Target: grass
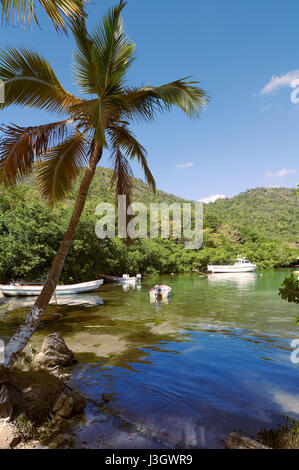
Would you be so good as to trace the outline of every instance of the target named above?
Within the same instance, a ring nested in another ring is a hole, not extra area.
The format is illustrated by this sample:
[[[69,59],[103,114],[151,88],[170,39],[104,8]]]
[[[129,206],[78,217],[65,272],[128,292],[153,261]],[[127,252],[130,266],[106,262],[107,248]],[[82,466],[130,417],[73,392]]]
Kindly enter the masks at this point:
[[[268,430],[264,428],[257,434],[257,439],[261,442],[269,447],[276,449],[299,449],[299,421],[291,420],[286,416],[286,424],[277,426],[277,428]]]

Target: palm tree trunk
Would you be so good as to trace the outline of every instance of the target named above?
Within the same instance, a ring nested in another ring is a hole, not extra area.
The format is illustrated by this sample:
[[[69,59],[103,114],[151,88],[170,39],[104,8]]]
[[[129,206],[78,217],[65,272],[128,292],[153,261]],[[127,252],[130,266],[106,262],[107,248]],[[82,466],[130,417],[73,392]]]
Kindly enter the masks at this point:
[[[68,253],[81,215],[84,208],[90,185],[95,173],[96,167],[102,155],[102,147],[96,145],[93,151],[81,182],[77,199],[71,219],[67,230],[55,257],[46,281],[40,294],[34,305],[27,316],[24,323],[19,327],[10,340],[6,347],[5,354],[5,362],[4,367],[7,369],[13,365],[18,356],[22,351],[39,324],[47,306],[54,292],[58,282]]]

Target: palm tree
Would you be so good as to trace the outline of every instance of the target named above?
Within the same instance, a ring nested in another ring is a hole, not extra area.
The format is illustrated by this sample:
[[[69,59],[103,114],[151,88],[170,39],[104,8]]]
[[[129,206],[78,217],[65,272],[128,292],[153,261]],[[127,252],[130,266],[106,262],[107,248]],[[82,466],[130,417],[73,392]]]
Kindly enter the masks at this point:
[[[71,28],[75,39],[74,70],[77,84],[83,94],[87,95],[86,99],[76,97],[62,87],[49,63],[37,53],[30,50],[10,48],[0,51],[0,77],[5,83],[5,106],[18,105],[50,111],[63,116],[63,120],[39,126],[23,127],[15,125],[5,126],[1,129],[3,136],[0,145],[0,176],[3,183],[14,186],[18,180],[34,171],[42,195],[51,205],[63,199],[69,191],[81,168],[87,164],[80,186],[72,216],[41,293],[23,323],[11,338],[6,348],[6,368],[11,367],[37,327],[57,284],[87,197],[88,191],[104,148],[110,148],[114,167],[114,180],[117,191],[128,194],[130,190],[130,160],[136,159],[144,170],[146,181],[154,188],[155,182],[148,166],[146,152],[131,132],[129,123],[137,119],[152,120],[157,112],[170,110],[174,104],[190,116],[197,116],[206,105],[208,99],[205,92],[196,86],[196,82],[178,80],[159,87],[148,86],[139,88],[128,87],[125,81],[126,72],[134,59],[135,45],[128,40],[124,33],[121,16],[125,3],[121,0],[117,6],[111,9],[92,34],[88,33],[83,19],[73,19]]]
[[[61,31],[66,31],[66,24],[68,19],[83,14],[85,0],[39,0],[39,2],[51,20],[56,30]],[[33,19],[37,25],[39,24],[35,12],[34,0],[1,0],[2,12],[2,17],[7,23],[12,22],[16,24],[20,22],[24,24],[31,24]]]

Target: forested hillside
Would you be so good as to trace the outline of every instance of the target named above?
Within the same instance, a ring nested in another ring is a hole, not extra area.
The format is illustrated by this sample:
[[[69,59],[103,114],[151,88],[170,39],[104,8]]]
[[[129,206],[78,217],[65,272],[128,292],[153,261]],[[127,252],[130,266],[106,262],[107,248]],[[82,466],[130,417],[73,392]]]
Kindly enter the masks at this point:
[[[101,244],[95,234],[95,224],[97,220],[95,209],[100,202],[115,202],[115,194],[111,186],[111,169],[99,168],[93,181],[87,203],[62,275],[62,281],[66,282],[94,279],[104,273],[108,274],[170,272],[180,272],[204,269],[209,262],[216,262],[242,254],[263,268],[286,265],[294,262],[299,253],[298,235],[299,207],[295,190],[283,188],[259,188],[245,192],[233,198],[216,201],[204,206],[204,246],[198,250],[185,250],[183,240],[165,239],[142,239],[128,245],[119,239],[109,240]],[[51,209],[41,200],[34,184],[34,180],[30,178],[14,189],[0,188],[0,281],[7,282],[14,280],[37,281],[44,280],[70,217],[78,185],[74,187],[67,200],[63,203]],[[133,200],[147,204],[154,202],[185,202],[180,198],[158,190],[155,194],[145,183],[138,179],[134,179],[133,190]]]
[[[206,205],[206,212],[210,217],[214,217],[220,221],[229,223],[238,227],[243,227],[261,234],[281,240],[299,243],[299,199],[296,194],[296,189],[284,188],[270,188],[260,187],[242,193],[230,199],[220,199],[213,203]]]

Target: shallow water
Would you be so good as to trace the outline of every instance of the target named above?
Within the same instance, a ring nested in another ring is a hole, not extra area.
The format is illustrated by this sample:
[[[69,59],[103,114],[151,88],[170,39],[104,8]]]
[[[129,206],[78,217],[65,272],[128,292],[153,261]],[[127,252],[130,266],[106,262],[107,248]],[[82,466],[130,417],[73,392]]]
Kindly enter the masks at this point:
[[[298,384],[299,366],[290,361],[290,341],[299,337],[296,321],[299,311],[298,306],[282,301],[277,292],[287,270],[275,270],[238,275],[216,275],[205,278],[192,274],[143,278],[141,289],[124,290],[121,286],[106,284],[96,293],[58,301],[60,305],[51,305],[33,341],[39,343],[46,334],[57,331],[63,335],[69,347],[74,350],[80,362],[73,370],[72,382],[88,397],[100,404],[102,392],[112,394],[108,406],[110,410],[155,438],[157,447],[161,445],[172,447],[222,447],[226,435],[234,429],[251,436],[263,427],[270,428],[283,422],[283,415],[299,418]],[[10,335],[24,316],[24,299],[11,299],[6,305],[0,306],[0,335]],[[90,406],[87,415],[88,425],[77,430],[92,447],[117,447],[117,441],[97,440],[98,425],[106,421],[96,406]],[[148,291],[155,283],[171,285],[173,293],[168,303],[150,303]],[[30,304],[33,300],[26,298],[25,302]],[[141,447],[147,444],[141,439]],[[122,440],[120,446],[127,445]]]

